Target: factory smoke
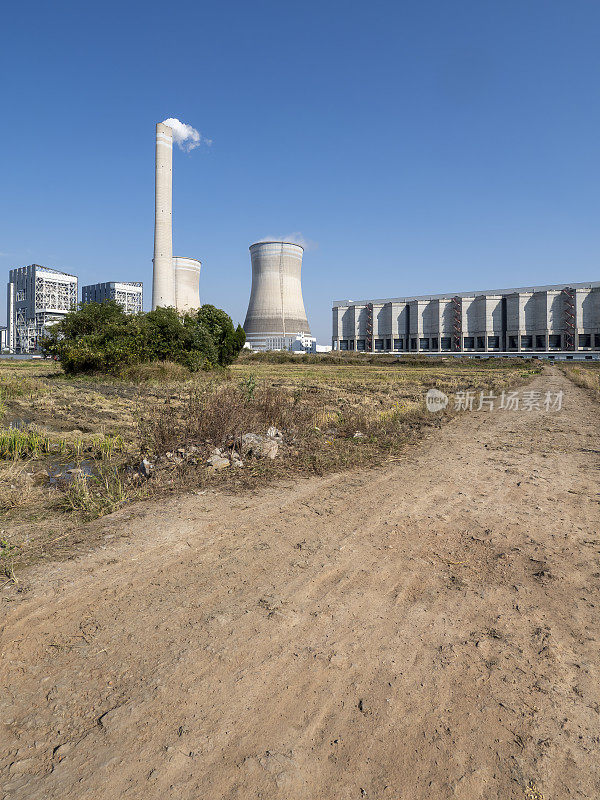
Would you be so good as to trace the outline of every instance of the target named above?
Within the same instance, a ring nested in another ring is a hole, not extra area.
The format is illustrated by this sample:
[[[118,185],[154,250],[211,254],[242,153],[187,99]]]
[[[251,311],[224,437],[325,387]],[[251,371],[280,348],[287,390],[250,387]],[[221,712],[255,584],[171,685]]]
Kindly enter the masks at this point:
[[[299,245],[305,250],[314,250],[318,248],[318,243],[308,239],[299,232],[295,232],[284,236],[267,236],[257,240],[257,243],[271,242],[276,241],[282,241]]]
[[[173,132],[173,139],[183,151],[189,152],[202,144],[209,146],[212,144],[212,140],[205,138],[192,126],[182,122],[176,118],[168,118],[163,121],[163,124],[171,128]]]

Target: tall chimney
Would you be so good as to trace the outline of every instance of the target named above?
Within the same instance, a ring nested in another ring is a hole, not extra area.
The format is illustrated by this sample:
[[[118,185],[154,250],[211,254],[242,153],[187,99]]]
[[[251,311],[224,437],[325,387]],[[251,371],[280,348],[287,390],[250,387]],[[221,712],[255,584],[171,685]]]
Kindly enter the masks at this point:
[[[152,308],[160,307],[175,307],[175,289],[172,240],[172,160],[173,132],[171,128],[159,122],[156,126],[156,160],[155,183],[155,226],[153,274]]]

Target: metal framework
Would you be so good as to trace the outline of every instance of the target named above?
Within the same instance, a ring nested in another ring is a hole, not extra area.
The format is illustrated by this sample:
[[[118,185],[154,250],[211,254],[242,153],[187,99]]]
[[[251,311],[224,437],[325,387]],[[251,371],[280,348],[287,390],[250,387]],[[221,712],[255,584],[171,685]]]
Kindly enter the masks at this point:
[[[40,340],[47,334],[50,327],[60,321],[77,303],[77,279],[73,276],[48,268],[37,265],[11,271],[11,278],[15,288],[14,297],[14,306],[12,310],[14,323],[14,350],[19,353],[32,353],[39,349]]]
[[[368,303],[366,307],[367,309],[366,332],[366,347],[368,351],[373,351],[373,303]]]
[[[15,346],[18,353],[29,353],[35,351],[40,333],[34,321],[28,321],[26,317],[25,308],[21,307],[16,310],[15,330],[16,334]]]
[[[461,351],[462,319],[462,299],[459,295],[452,298],[453,320],[453,351]]]
[[[576,350],[575,303],[575,290],[570,287],[565,287],[562,291],[563,299],[564,321],[565,338],[564,347],[565,350]]]

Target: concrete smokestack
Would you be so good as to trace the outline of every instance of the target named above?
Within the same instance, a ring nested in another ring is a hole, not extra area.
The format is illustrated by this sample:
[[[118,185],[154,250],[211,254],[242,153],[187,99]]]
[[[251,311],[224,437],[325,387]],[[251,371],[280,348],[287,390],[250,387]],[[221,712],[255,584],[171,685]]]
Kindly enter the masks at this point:
[[[153,277],[152,308],[160,307],[175,307],[175,288],[172,241],[172,164],[173,130],[163,123],[157,123],[156,128],[155,208],[155,233],[154,244]]]
[[[244,328],[249,343],[258,345],[267,338],[290,336],[302,332],[311,334],[303,302],[301,284],[301,274],[303,247],[297,244],[280,241],[254,243],[250,247],[252,270],[252,288]]]

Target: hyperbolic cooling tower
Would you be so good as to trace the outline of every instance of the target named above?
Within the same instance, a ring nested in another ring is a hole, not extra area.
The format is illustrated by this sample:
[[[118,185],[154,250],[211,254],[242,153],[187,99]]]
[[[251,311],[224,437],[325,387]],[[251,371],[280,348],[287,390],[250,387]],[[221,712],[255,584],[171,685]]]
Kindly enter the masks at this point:
[[[175,307],[180,313],[200,307],[199,294],[199,278],[201,265],[199,261],[189,258],[173,258],[172,237],[172,164],[173,130],[163,123],[157,123],[156,128],[155,214],[152,308],[160,307]]]
[[[257,242],[250,246],[252,269],[252,288],[244,328],[249,343],[270,336],[294,335],[300,332],[311,334],[303,302],[301,286],[301,273],[303,249],[300,245],[281,241]]]
[[[184,312],[199,308],[199,279],[201,268],[201,261],[192,258],[182,257],[174,257],[173,262],[175,282],[175,306],[179,312]]]

